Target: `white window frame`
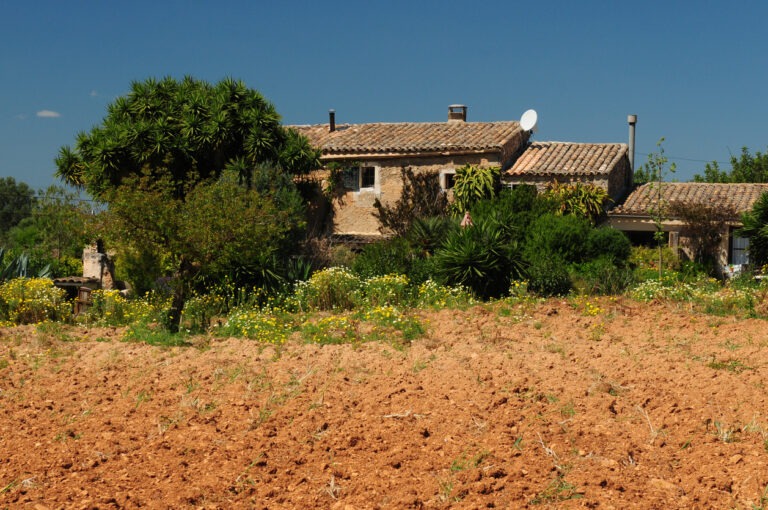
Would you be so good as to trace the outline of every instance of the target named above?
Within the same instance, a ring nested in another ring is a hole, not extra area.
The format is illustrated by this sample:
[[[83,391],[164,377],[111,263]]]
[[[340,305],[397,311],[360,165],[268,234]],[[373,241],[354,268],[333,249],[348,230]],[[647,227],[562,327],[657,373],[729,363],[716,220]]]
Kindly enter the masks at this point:
[[[345,175],[342,177],[342,181],[345,188],[355,193],[364,192],[374,192],[379,193],[380,187],[380,167],[377,165],[365,164],[361,163],[361,164],[346,168],[344,170]],[[374,181],[373,186],[363,186],[364,169],[373,169],[374,175]],[[347,174],[349,172],[354,173],[354,175]]]
[[[748,251],[749,247],[749,238],[737,237],[732,232],[729,244],[728,263],[734,265],[742,265],[749,264],[749,255]],[[735,256],[737,253],[741,255],[741,260],[736,260]],[[737,244],[744,245],[737,247]]]
[[[453,186],[447,188],[448,180],[448,175],[453,175],[455,180],[456,169],[444,169],[439,171],[439,180],[441,189],[445,192],[452,190]]]

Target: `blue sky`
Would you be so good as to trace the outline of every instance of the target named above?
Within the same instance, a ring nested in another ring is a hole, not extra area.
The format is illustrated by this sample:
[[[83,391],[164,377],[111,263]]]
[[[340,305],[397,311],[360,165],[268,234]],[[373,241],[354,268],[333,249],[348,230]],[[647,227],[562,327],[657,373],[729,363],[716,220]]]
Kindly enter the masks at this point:
[[[768,2],[737,2],[459,1],[393,0],[385,2],[259,1],[10,1],[4,2],[0,22],[0,177],[11,176],[36,188],[55,183],[53,160],[61,146],[73,144],[77,133],[100,123],[110,102],[127,91],[131,82],[153,77],[190,75],[213,83],[228,76],[240,79],[273,102],[287,124],[326,123],[328,108],[336,109],[337,122],[444,121],[449,103],[467,104],[471,121],[514,120],[531,107],[539,113],[537,140],[589,142],[627,142],[627,114],[638,114],[636,161],[641,164],[663,136],[666,153],[679,167],[674,178],[685,182],[712,160],[726,162],[744,146],[765,153],[767,145],[768,38],[764,31]]]

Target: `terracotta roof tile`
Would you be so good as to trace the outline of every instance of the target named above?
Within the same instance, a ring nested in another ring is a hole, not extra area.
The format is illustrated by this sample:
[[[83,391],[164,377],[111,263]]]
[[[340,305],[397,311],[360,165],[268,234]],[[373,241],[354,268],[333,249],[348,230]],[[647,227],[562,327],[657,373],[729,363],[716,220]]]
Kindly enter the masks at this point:
[[[746,183],[735,184],[693,183],[661,183],[662,200],[668,203],[677,202],[701,204],[733,208],[738,214],[748,211],[761,194],[768,191],[768,184]],[[659,189],[657,183],[647,183],[636,188],[627,198],[623,204],[613,209],[609,214],[613,216],[647,216],[657,201]]]
[[[627,156],[628,148],[626,144],[612,143],[600,143],[535,142],[529,145],[524,152],[511,168],[505,172],[508,177],[537,176],[552,176],[553,178],[569,176],[585,176],[606,175],[619,164],[622,158]]]
[[[329,133],[327,124],[304,126],[289,126],[307,137],[313,145],[321,149],[325,159],[331,159],[334,155],[379,154],[383,155],[467,151],[489,151],[498,150],[517,137],[521,145],[523,138],[523,132],[518,122],[514,121],[500,122],[376,123],[345,125],[337,125],[336,130]]]

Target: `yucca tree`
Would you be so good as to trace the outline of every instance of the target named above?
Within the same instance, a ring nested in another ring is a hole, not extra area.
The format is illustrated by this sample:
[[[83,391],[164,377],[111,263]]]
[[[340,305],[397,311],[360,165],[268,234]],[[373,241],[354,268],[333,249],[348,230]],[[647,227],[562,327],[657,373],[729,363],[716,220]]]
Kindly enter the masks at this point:
[[[451,231],[455,230],[457,226],[451,218],[440,216],[426,218],[416,218],[407,234],[407,238],[411,244],[415,248],[425,255],[432,255],[438,247],[439,248]]]
[[[263,96],[240,81],[225,79],[214,85],[188,77],[178,81],[169,77],[161,80],[151,79],[133,83],[128,94],[115,100],[108,108],[108,114],[101,125],[78,135],[75,148],[62,147],[56,160],[57,175],[68,184],[83,187],[92,195],[100,197],[109,189],[122,183],[124,179],[141,174],[169,176],[178,184],[180,193],[190,183],[218,177],[225,168],[241,170],[246,180],[248,171],[258,164],[266,162],[276,164],[293,173],[303,173],[319,166],[319,153],[310,147],[306,139],[281,127],[279,114]]]
[[[454,230],[435,253],[436,266],[441,277],[450,285],[462,285],[470,288],[478,297],[489,298],[501,296],[508,291],[510,281],[521,277],[523,273],[523,265],[517,243],[506,238],[503,231],[491,221],[478,221],[471,227]]]

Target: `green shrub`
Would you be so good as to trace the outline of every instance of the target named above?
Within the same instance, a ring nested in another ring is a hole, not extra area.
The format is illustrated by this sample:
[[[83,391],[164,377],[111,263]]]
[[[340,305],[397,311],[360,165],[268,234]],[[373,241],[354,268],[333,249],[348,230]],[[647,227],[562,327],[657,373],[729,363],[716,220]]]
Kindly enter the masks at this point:
[[[586,253],[587,257],[592,259],[603,258],[607,258],[615,264],[627,261],[631,252],[631,242],[624,232],[610,227],[601,227],[590,230],[587,239]]]
[[[81,323],[114,326],[122,326],[132,324],[136,322],[146,322],[159,316],[162,310],[168,306],[158,305],[158,303],[152,304],[148,298],[136,299],[129,299],[120,294],[119,290],[94,290],[91,294],[91,306],[83,313],[77,317],[77,321]]]
[[[407,277],[403,275],[390,274],[392,275],[376,276],[372,277],[362,282],[360,291],[362,295],[361,304],[370,307],[389,305],[394,306],[403,306],[408,304],[410,300],[410,285]]]
[[[30,324],[48,321],[59,321],[69,319],[72,313],[72,303],[66,300],[66,292],[54,286],[52,280],[44,278],[16,278],[0,285],[0,318],[15,324]]]
[[[526,260],[533,263],[543,258],[557,258],[567,263],[581,262],[586,255],[586,244],[591,228],[587,220],[572,215],[558,216],[551,214],[545,214],[532,223],[528,232],[524,251]]]
[[[353,261],[351,268],[361,279],[390,274],[407,274],[413,255],[411,247],[405,239],[395,238],[366,245],[358,256]]]
[[[469,290],[460,286],[453,287],[441,285],[433,280],[428,280],[419,285],[416,298],[416,306],[420,308],[431,308],[435,309],[450,308],[463,308],[476,303]]]
[[[454,286],[464,286],[471,289],[477,296],[484,299],[498,297],[506,293],[509,288],[509,281],[522,275],[522,263],[517,244],[506,239],[503,231],[490,221],[477,221],[474,226],[460,229],[451,233],[443,245],[434,255],[438,273],[445,283]]]
[[[542,257],[532,263],[528,270],[528,290],[542,297],[559,296],[567,295],[570,292],[572,285],[565,263],[560,259],[547,257]]]
[[[657,247],[633,246],[631,249],[628,261],[631,266],[637,269],[640,273],[640,280],[645,279],[641,277],[646,274],[643,270],[651,270],[655,271],[655,276],[658,280],[658,272],[659,252]],[[662,248],[663,271],[679,271],[681,262],[673,250],[667,246]]]
[[[348,269],[341,267],[332,267],[314,273],[309,280],[296,283],[294,293],[294,306],[300,310],[319,310],[350,309],[355,306],[361,286],[360,278]]]
[[[412,260],[407,276],[412,285],[417,286],[427,281],[437,278],[438,271],[434,255],[427,257],[418,257]]]
[[[634,272],[624,264],[617,264],[607,257],[602,257],[579,265],[575,268],[574,275],[574,287],[584,294],[613,295],[622,293],[634,283]]]
[[[310,321],[305,322],[301,328],[301,332],[306,341],[323,345],[349,343],[354,342],[358,340],[358,322],[346,316],[332,315],[327,317],[321,318],[314,322]]]
[[[247,338],[260,342],[279,345],[284,343],[291,334],[294,328],[293,323],[282,314],[269,311],[250,308],[235,309],[227,318],[227,320],[214,332],[219,335]]]

